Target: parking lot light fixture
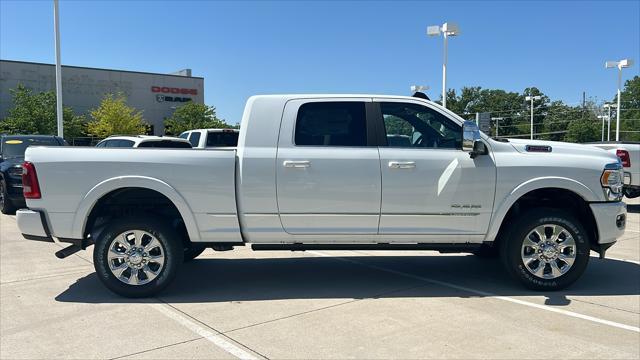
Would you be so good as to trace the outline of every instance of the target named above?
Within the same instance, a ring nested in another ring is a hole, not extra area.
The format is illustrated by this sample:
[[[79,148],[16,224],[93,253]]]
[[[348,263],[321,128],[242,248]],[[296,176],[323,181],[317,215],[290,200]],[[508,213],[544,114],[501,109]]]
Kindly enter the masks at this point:
[[[534,138],[534,101],[542,99],[542,96],[526,96],[524,100],[532,102],[531,103],[531,130],[530,139],[533,140]]]
[[[619,141],[620,125],[621,101],[622,69],[630,67],[634,64],[632,59],[623,59],[619,61],[605,61],[605,68],[618,68],[617,96],[616,126],[616,141]]]
[[[437,25],[428,26],[427,31],[427,36],[438,36],[442,33],[444,40],[443,70],[442,91],[442,106],[446,108],[446,76],[447,62],[448,36],[458,36],[460,33],[459,27],[456,24],[447,22],[441,26]]]

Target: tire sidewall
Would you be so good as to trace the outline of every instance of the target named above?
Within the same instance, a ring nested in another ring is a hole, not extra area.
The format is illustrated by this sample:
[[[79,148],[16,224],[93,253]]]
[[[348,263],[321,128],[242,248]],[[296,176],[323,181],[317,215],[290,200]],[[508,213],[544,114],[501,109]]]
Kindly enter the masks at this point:
[[[580,223],[570,214],[564,211],[555,209],[535,209],[523,214],[513,225],[501,247],[501,257],[508,272],[530,289],[539,290],[557,290],[567,287],[578,279],[584,271],[589,261],[590,247],[588,235]],[[554,279],[542,279],[529,272],[522,261],[521,254],[522,245],[525,238],[535,227],[545,224],[551,224],[560,225],[570,232],[576,244],[576,258],[572,266],[566,274]]]
[[[183,261],[183,249],[174,230],[157,219],[144,216],[139,216],[131,218],[114,220],[104,229],[96,240],[93,257],[95,270],[100,281],[109,289],[119,295],[127,297],[145,297],[157,294],[170,284]],[[154,236],[160,243],[165,255],[165,263],[159,275],[147,284],[141,285],[128,285],[117,279],[110,270],[107,257],[110,243],[114,238],[122,233],[131,230],[142,230]]]
[[[8,191],[7,186],[5,180],[0,178],[0,192],[1,190],[3,197],[3,201],[1,205],[0,203],[0,211],[1,213],[11,215],[15,213],[15,209],[11,201],[8,197]]]

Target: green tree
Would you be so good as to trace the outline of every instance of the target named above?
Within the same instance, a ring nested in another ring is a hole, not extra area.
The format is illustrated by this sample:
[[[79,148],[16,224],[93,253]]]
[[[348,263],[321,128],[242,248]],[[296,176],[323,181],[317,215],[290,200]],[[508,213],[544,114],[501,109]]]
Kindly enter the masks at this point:
[[[106,94],[102,100],[99,107],[90,111],[92,121],[88,123],[88,133],[102,138],[117,134],[122,135],[137,135],[146,133],[148,125],[143,120],[142,112],[130,107],[126,103],[126,97],[121,93],[116,94]]]
[[[561,101],[553,101],[548,106],[546,115],[542,122],[541,132],[550,134],[541,135],[541,139],[556,141],[564,141],[569,124],[573,121],[581,120],[583,117],[583,111],[581,107],[572,107],[565,104]]]
[[[624,88],[621,92],[621,127],[620,139],[626,141],[640,141],[640,76],[635,76],[635,77],[625,82]],[[612,130],[615,128],[612,124]],[[612,120],[614,120],[612,115]]]
[[[601,127],[599,122],[591,117],[587,118],[583,118],[569,122],[566,135],[564,138],[564,141],[581,143],[588,142],[599,141],[601,138]]]
[[[4,120],[0,121],[0,133],[19,134],[32,134],[53,135],[57,133],[56,98],[55,92],[51,91],[45,92],[35,93],[30,89],[21,84],[14,89],[10,90],[12,97],[13,107],[8,111],[8,115]],[[63,118],[64,134],[66,139],[77,137],[85,136],[86,124],[83,116],[74,114],[73,110],[69,107],[63,107]]]
[[[223,120],[217,118],[215,107],[197,103],[189,102],[177,108],[169,119],[168,117],[164,122],[165,133],[176,136],[183,132],[188,130],[208,128],[232,128]]]

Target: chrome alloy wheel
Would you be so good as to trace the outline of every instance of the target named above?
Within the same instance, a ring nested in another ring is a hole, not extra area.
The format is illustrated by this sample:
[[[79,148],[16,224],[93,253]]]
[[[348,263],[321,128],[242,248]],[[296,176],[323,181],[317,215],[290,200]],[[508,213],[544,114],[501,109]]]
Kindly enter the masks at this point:
[[[530,232],[524,239],[521,250],[521,258],[524,265],[530,273],[540,278],[547,279],[555,279],[565,274],[572,266],[576,258],[577,247],[571,233],[562,226],[555,224],[545,224],[537,227]]]
[[[131,230],[122,233],[114,238],[110,243],[107,257],[110,270],[115,277],[122,282],[129,285],[143,285],[155,279],[160,273],[163,268],[165,260],[165,253],[161,244],[154,236],[147,232],[140,230]]]

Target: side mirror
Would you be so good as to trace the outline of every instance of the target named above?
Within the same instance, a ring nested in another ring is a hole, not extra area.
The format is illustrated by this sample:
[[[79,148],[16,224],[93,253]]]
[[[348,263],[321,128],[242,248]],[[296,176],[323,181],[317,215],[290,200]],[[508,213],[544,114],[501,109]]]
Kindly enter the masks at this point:
[[[472,121],[465,121],[463,124],[463,132],[462,147],[463,151],[468,152],[471,158],[474,158],[478,155],[486,155],[488,151],[483,141],[481,140],[480,131],[476,123]]]

